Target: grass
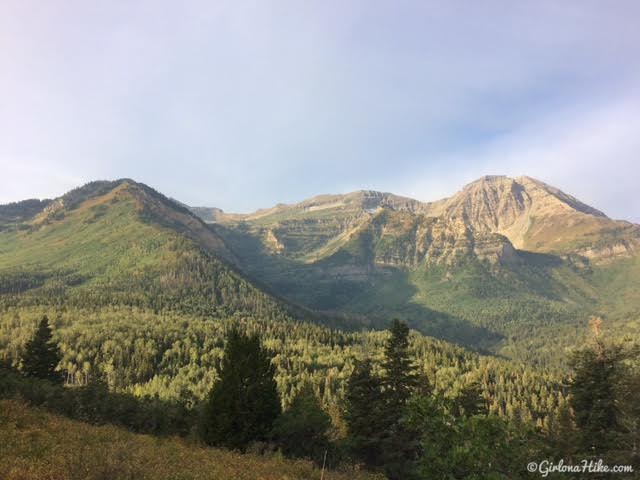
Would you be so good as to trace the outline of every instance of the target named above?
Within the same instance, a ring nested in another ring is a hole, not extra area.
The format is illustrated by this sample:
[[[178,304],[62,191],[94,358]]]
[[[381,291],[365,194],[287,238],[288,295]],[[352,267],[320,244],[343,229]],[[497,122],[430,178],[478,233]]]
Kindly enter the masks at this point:
[[[0,236],[0,269],[5,271],[10,269],[49,271],[58,270],[70,270],[91,276],[108,274],[115,269],[132,268],[138,265],[151,264],[158,262],[159,247],[167,243],[169,234],[138,221],[131,199],[111,206],[107,214],[101,214],[101,221],[93,221],[94,216],[100,209],[90,209],[74,212],[63,219],[54,221],[49,225],[35,228],[31,231],[19,232],[3,232]]]
[[[13,400],[1,400],[0,405],[0,478],[8,480],[34,480],[38,479],[73,480],[118,480],[123,479],[184,480],[257,479],[268,480],[321,479],[321,471],[310,462],[302,460],[293,461],[275,455],[270,457],[251,454],[240,454],[225,450],[203,447],[178,438],[162,438],[131,433],[112,426],[93,426],[48,413]],[[373,479],[373,475],[353,470],[346,472],[325,471],[323,479]]]

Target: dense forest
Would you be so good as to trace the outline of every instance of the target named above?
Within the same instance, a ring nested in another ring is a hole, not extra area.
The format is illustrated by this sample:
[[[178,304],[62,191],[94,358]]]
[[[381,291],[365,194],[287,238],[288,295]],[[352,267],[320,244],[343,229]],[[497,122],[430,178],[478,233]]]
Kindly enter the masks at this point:
[[[64,369],[62,336],[54,337],[47,316],[41,317],[19,355],[18,369],[8,364],[1,370],[0,384],[2,395],[21,399],[79,419],[95,423],[116,423],[141,433],[190,435],[205,443],[234,450],[268,453],[275,450],[294,458],[308,458],[323,468],[354,468],[357,464],[371,471],[384,473],[389,479],[424,478],[525,478],[524,466],[529,459],[579,459],[604,460],[605,464],[639,467],[640,412],[637,391],[640,381],[640,358],[635,348],[606,341],[601,332],[601,319],[591,319],[591,340],[571,355],[572,372],[566,382],[567,396],[555,396],[559,388],[548,382],[542,386],[549,395],[536,395],[531,385],[545,380],[525,371],[508,381],[503,377],[488,390],[488,376],[509,373],[495,364],[485,371],[479,358],[466,358],[454,347],[431,344],[412,334],[406,324],[394,319],[389,330],[375,338],[344,336],[309,325],[296,331],[307,347],[313,338],[338,351],[351,351],[351,367],[335,391],[328,375],[323,386],[315,377],[301,372],[283,381],[277,348],[277,330],[261,329],[259,324],[231,319],[220,333],[218,351],[209,370],[215,374],[199,399],[193,393],[163,400],[159,395],[134,395],[115,383],[112,367],[86,371],[82,386],[64,386],[72,377]],[[475,370],[455,372],[464,381],[454,381],[443,389],[441,372],[453,369],[456,362],[474,364]],[[506,390],[506,397],[530,398],[531,403],[516,411],[512,405],[495,409],[496,401]],[[452,364],[430,366],[421,359],[433,357]],[[500,381],[516,389],[500,388]],[[298,361],[304,363],[304,351]]]
[[[44,314],[49,315],[62,355],[59,368],[67,385],[85,385],[94,377],[103,378],[112,390],[183,402],[190,406],[204,398],[216,379],[215,367],[222,355],[225,337],[232,325],[239,324],[248,332],[259,333],[266,347],[274,352],[273,362],[277,369],[276,378],[284,406],[288,405],[304,383],[311,383],[327,406],[335,405],[343,398],[345,382],[351,373],[357,360],[367,357],[380,361],[385,332],[345,332],[285,318],[266,320],[243,316],[222,318],[190,317],[174,313],[158,313],[133,307],[112,306],[89,310],[64,307],[54,311],[50,307],[6,308],[0,315],[0,351],[6,362],[19,369],[24,346]],[[448,397],[455,397],[467,384],[478,383],[490,411],[503,416],[531,421],[542,427],[549,424],[552,415],[567,401],[561,374],[536,369],[523,364],[473,353],[460,347],[412,332],[410,347],[416,363],[435,389]]]

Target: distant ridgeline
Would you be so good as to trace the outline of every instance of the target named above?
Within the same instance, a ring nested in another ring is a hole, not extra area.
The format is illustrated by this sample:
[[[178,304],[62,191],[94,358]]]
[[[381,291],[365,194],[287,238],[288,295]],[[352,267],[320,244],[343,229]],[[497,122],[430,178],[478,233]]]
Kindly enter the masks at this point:
[[[564,401],[560,375],[518,361],[527,359],[542,365],[559,365],[585,329],[587,315],[602,312],[620,336],[637,330],[640,301],[637,225],[613,220],[553,188],[527,178],[488,177],[474,183],[452,198],[428,204],[375,191],[319,197],[291,206],[280,206],[245,216],[204,208],[194,210],[204,221],[186,207],[133,180],[90,183],[55,200],[29,200],[0,207],[0,355],[15,366],[41,315],[48,314],[64,355],[60,366],[69,384],[82,384],[96,376],[104,376],[112,389],[195,404],[212,386],[224,336],[234,322],[261,334],[267,346],[276,352],[277,380],[285,405],[306,381],[315,385],[327,405],[336,409],[356,358],[379,358],[385,333],[356,332],[362,328],[385,328],[393,316],[408,320],[414,329],[441,340],[414,334],[411,343],[420,365],[435,388],[452,397],[472,382],[479,382],[490,411],[544,425]],[[499,357],[478,355],[451,342],[479,351],[500,353]]]

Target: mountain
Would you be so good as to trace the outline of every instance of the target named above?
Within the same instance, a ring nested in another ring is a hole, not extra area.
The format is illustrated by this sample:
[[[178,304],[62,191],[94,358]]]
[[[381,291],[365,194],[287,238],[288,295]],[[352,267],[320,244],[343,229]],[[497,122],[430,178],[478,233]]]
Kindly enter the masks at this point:
[[[613,219],[558,189],[529,177],[486,176],[468,185],[450,198],[428,203],[381,192],[360,191],[342,195],[323,195],[292,205],[281,205],[246,215],[219,214],[215,220],[219,232],[233,250],[241,270],[289,300],[312,309],[335,312],[358,318],[367,325],[379,325],[392,316],[402,317],[424,333],[470,345],[495,349],[505,354],[529,357],[529,341],[545,356],[557,356],[547,339],[565,331],[569,343],[590,314],[606,315],[625,332],[640,316],[640,299],[637,293],[640,282],[640,226]]]
[[[4,205],[0,205],[0,225],[6,225],[20,223],[31,217],[48,206],[51,200],[31,199]]]
[[[631,256],[635,254],[639,230],[637,225],[610,220],[606,215],[553,187],[529,177],[510,178],[502,176],[487,176],[472,183],[452,197],[433,204],[427,209],[427,215],[462,220],[476,232],[488,232],[501,234],[508,238],[517,249],[548,253],[574,253],[598,260],[603,260],[612,256]]]
[[[81,306],[111,305],[116,304],[214,314],[221,313],[245,312],[270,316],[284,315],[284,304],[253,285],[233,266],[237,260],[225,240],[216,231],[184,207],[146,186],[128,179],[93,182],[70,192],[59,198],[42,202],[32,201],[1,207],[0,240],[0,299],[4,305],[63,304]]]
[[[202,400],[211,389],[226,332],[237,322],[250,331],[259,331],[270,348],[278,352],[279,380],[283,397],[289,399],[305,381],[312,381],[329,396],[339,393],[351,370],[354,352],[350,347],[359,342],[371,347],[374,336],[364,338],[326,328],[340,322],[355,324],[355,319],[315,315],[271,293],[272,285],[258,281],[243,270],[233,239],[227,238],[228,229],[219,225],[208,225],[182,205],[143,184],[127,179],[89,183],[60,197],[46,201],[24,202],[0,209],[7,219],[0,223],[0,360],[18,367],[25,342],[32,336],[34,325],[46,314],[50,318],[63,355],[61,364],[68,382],[80,385],[99,374],[115,390],[129,389],[138,395],[159,394],[176,399]],[[460,358],[461,349],[442,354]],[[308,319],[325,325],[321,327],[301,320]],[[376,341],[376,351],[381,351],[381,341]]]
[[[599,261],[612,257],[635,256],[640,227],[627,222],[610,220],[605,214],[554,188],[527,176],[514,179],[502,176],[486,176],[466,186],[453,196],[439,201],[427,203],[382,192],[360,191],[342,195],[321,195],[294,205],[281,205],[246,215],[225,213],[218,209],[194,208],[194,212],[206,221],[242,229],[246,227],[271,251],[291,258],[314,261],[331,254],[368,228],[382,228],[375,237],[393,237],[412,229],[416,232],[411,238],[417,245],[409,251],[415,258],[405,255],[388,255],[390,263],[416,264],[426,259],[432,261],[454,261],[450,257],[460,253],[468,253],[476,247],[475,255],[481,258],[491,256],[486,247],[493,243],[495,258],[509,261],[514,249],[542,253],[565,254],[574,253]],[[382,257],[379,263],[387,263]]]
[[[548,362],[565,356],[561,347],[575,343],[590,315],[601,315],[617,335],[637,335],[640,325],[640,226],[614,219],[555,188],[528,177],[486,176],[470,184],[451,197],[431,203],[387,193],[363,190],[343,195],[321,195],[294,205],[280,205],[248,214],[230,214],[214,208],[189,208],[132,179],[93,182],[52,200],[29,200],[0,207],[0,303],[5,306],[63,305],[77,309],[116,305],[218,317],[250,315],[271,318],[305,317],[331,325],[383,328],[392,317],[403,318],[422,333],[477,349],[488,350],[512,358]]]
[[[0,206],[0,363],[19,368],[25,346],[42,316],[48,315],[60,353],[58,368],[70,388],[34,384],[15,373],[1,381],[8,392],[79,418],[105,418],[127,425],[170,425],[174,414],[195,417],[216,381],[228,331],[238,327],[261,338],[262,344],[272,352],[279,395],[286,408],[305,385],[312,385],[339,431],[345,388],[357,359],[368,358],[381,365],[389,333],[341,331],[318,323],[335,324],[337,318],[348,327],[387,327],[391,316],[401,316],[425,333],[479,350],[488,349],[505,357],[545,359],[545,348],[557,352],[559,344],[543,334],[563,335],[572,325],[569,315],[587,302],[598,302],[596,281],[590,278],[591,261],[517,249],[506,235],[473,225],[463,216],[436,214],[437,203],[429,204],[387,193],[364,191],[338,196],[320,196],[293,206],[281,205],[249,215],[235,215],[205,208],[195,210],[213,223],[206,223],[182,204],[130,179],[93,182],[55,199]],[[411,332],[411,361],[442,398],[460,398],[470,388],[479,389],[490,413],[543,428],[549,426],[567,400],[559,373],[477,351]],[[61,432],[69,430],[89,441],[100,436],[100,449],[125,442],[147,463],[159,456],[146,454],[149,438],[111,429],[101,431],[79,423],[46,417],[40,437],[55,445]],[[262,464],[252,457],[232,458],[223,451],[201,450],[199,463],[222,459],[247,463],[246,475],[307,477],[318,473],[298,463]],[[124,450],[113,458],[106,454],[101,472],[160,472],[158,465],[140,469]],[[629,281],[619,272],[614,279],[599,278],[603,285]],[[636,290],[628,289],[624,305],[634,305]],[[51,465],[30,463],[28,471],[46,471]],[[134,408],[135,397],[144,398],[145,411]],[[188,467],[176,461],[168,469],[176,472]],[[115,396],[106,401],[102,381]],[[31,423],[27,410],[15,419]],[[175,443],[164,445],[172,451],[185,447]],[[24,451],[15,450],[8,457],[24,457]],[[8,445],[17,445],[10,428]]]

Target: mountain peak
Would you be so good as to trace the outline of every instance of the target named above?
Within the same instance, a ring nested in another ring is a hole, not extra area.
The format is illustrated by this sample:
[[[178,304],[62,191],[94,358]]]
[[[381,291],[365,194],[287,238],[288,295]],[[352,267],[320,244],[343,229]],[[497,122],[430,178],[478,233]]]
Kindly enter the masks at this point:
[[[467,184],[463,188],[463,190],[476,187],[480,185],[491,184],[498,184],[507,182],[508,183],[513,182],[514,180],[504,175],[485,175]]]
[[[317,197],[301,202],[299,205],[306,207],[316,206],[317,207],[328,207],[341,206],[348,209],[350,208],[359,209],[367,211],[373,211],[381,207],[402,210],[416,211],[420,208],[421,202],[410,198],[397,195],[391,193],[372,190],[358,190],[347,194],[337,195],[328,195]]]
[[[448,199],[432,204],[428,210],[428,215],[458,220],[462,221],[475,231],[483,233],[493,232],[505,235],[516,247],[540,251],[554,250],[558,246],[577,239],[558,235],[557,229],[559,225],[580,225],[579,231],[582,235],[601,230],[609,220],[604,213],[537,179],[526,176],[512,177],[493,175],[488,175],[468,184],[460,191]]]
[[[526,189],[531,190],[540,189],[545,193],[553,197],[558,201],[561,202],[570,208],[578,212],[599,217],[607,218],[607,216],[602,212],[584,203],[572,196],[564,192],[557,188],[547,184],[537,179],[527,176],[516,177],[515,181],[522,185]]]
[[[549,185],[540,180],[527,176],[521,176],[514,178],[502,175],[486,175],[464,186],[462,190],[453,196],[440,202],[448,206],[447,210],[455,210],[460,214],[465,215],[474,214],[470,210],[481,208],[495,213],[505,209],[514,209],[520,212],[535,203],[537,208],[542,208],[560,213],[560,210],[569,211],[600,217],[607,218],[604,213],[584,203],[555,187]]]

